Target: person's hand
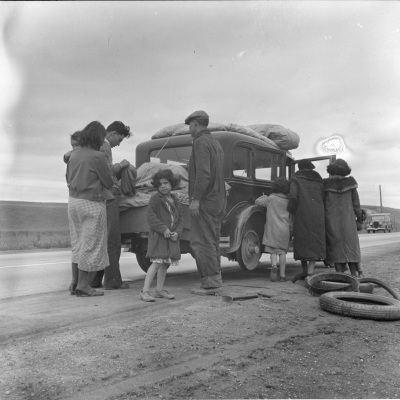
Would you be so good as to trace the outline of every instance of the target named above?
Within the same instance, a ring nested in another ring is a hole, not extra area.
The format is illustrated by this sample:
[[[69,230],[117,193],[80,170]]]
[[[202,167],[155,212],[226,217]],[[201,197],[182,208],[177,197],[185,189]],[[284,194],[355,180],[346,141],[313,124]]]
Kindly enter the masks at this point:
[[[173,242],[174,240],[174,242],[178,240],[178,236],[179,236],[177,232],[172,232],[171,235],[171,237],[170,237]]]
[[[190,215],[194,217],[198,217],[200,215],[199,210],[199,200],[192,200],[189,206],[189,211]]]
[[[164,232],[163,234],[165,238],[169,238],[171,237],[171,233],[169,229],[167,228]]]
[[[123,160],[119,163],[121,168],[122,169],[127,168],[130,164],[130,162],[125,159]]]

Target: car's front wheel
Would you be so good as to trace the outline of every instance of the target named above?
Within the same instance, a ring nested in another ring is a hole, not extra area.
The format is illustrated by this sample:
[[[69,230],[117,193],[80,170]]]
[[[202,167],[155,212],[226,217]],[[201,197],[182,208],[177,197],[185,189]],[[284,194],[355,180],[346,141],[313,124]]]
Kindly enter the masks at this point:
[[[259,236],[256,231],[255,231],[250,228],[245,231],[240,246],[236,252],[236,257],[238,261],[240,267],[244,270],[254,270],[257,266],[259,262],[261,255],[261,244]]]

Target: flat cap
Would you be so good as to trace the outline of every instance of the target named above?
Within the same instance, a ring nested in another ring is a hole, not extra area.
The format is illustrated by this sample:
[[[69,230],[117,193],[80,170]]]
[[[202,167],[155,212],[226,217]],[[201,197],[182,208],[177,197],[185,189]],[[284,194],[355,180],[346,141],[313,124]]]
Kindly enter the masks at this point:
[[[209,121],[209,116],[205,111],[199,110],[198,110],[189,115],[185,120],[185,124],[189,125],[192,120],[200,120],[207,121],[207,126]]]

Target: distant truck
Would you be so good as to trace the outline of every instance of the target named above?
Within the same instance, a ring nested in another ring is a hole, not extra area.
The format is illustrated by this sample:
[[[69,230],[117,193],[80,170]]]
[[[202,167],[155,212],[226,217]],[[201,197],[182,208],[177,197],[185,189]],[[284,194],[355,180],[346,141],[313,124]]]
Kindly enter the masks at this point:
[[[391,215],[390,213],[377,213],[371,215],[371,220],[367,225],[367,232],[369,233],[373,232],[373,233],[381,231],[385,233],[387,231],[390,233],[393,228],[392,226]]]

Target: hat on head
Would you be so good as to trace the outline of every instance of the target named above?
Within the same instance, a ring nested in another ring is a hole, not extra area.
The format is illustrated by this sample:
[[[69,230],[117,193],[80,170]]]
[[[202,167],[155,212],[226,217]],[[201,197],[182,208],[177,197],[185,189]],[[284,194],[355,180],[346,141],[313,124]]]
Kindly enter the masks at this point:
[[[209,121],[209,116],[205,111],[199,110],[200,111],[196,111],[189,115],[185,120],[185,124],[189,125],[192,120],[201,120],[207,123],[205,124],[208,125]]]
[[[306,160],[301,160],[298,164],[298,166],[299,170],[306,169],[315,169],[315,165],[309,160],[305,159]]]
[[[107,128],[107,132],[112,132],[114,131],[124,136],[125,137],[129,137],[133,134],[130,131],[130,127],[125,125],[123,122],[119,121],[114,121],[114,122],[110,124]]]

